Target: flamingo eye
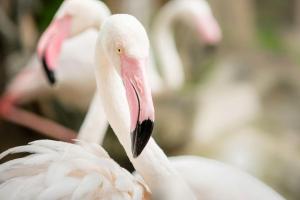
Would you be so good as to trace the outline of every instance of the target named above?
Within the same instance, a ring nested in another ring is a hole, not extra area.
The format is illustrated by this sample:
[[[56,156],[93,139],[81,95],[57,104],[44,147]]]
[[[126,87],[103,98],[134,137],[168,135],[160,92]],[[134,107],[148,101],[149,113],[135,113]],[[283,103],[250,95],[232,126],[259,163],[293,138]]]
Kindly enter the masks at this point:
[[[121,48],[117,48],[117,53],[121,54],[120,53],[122,52]]]

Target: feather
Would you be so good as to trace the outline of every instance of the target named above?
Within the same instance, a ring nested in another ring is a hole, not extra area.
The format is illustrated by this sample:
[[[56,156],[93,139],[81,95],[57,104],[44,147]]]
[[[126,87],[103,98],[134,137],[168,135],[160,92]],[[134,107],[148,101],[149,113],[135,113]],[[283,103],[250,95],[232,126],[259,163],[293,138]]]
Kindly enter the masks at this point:
[[[89,195],[98,189],[101,188],[103,182],[101,177],[97,174],[89,174],[85,176],[74,192],[72,196],[72,200],[75,200],[86,199],[88,195]]]
[[[27,145],[13,148],[2,153],[3,157],[9,154],[18,153],[31,153],[30,155],[9,161],[0,165],[0,199],[98,199],[142,199],[144,188],[140,181],[122,168],[110,158],[104,149],[100,146],[96,144],[89,144],[78,140],[76,144],[47,140],[39,140],[30,143]]]
[[[56,184],[53,184],[53,185],[49,187],[38,196],[38,199],[48,200],[47,199],[51,200],[56,199],[60,199],[64,197],[69,196],[72,192],[78,185],[79,184],[79,180],[69,177],[65,177],[64,179],[60,181]]]

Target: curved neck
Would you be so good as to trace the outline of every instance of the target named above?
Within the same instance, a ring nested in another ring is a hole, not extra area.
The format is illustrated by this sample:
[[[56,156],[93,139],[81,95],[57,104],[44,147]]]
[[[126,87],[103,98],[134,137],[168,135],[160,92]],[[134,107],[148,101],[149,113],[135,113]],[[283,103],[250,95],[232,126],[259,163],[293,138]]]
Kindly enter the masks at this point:
[[[176,89],[180,88],[183,84],[184,80],[184,72],[182,63],[176,47],[175,41],[172,28],[172,24],[177,16],[177,12],[173,9],[163,8],[157,16],[153,24],[153,28],[152,35],[153,43],[162,73],[165,79],[167,86],[172,89]]]
[[[131,149],[130,126],[130,117],[129,108],[124,87],[121,79],[115,69],[104,56],[107,54],[98,47],[97,53],[98,59],[97,61],[100,66],[96,68],[96,77],[98,89],[101,97],[105,113],[110,124],[115,133],[125,150],[128,157],[137,171],[145,180],[150,187],[155,186],[160,178],[165,178],[170,176],[176,174],[169,161],[166,156],[153,139],[151,139],[139,157],[134,159],[132,155]]]
[[[146,72],[148,76],[150,83],[152,94],[157,94],[162,92],[164,88],[163,80],[157,69],[154,56],[153,51],[151,51],[150,54],[149,66],[146,68]]]
[[[98,92],[96,91],[88,110],[88,111],[80,129],[78,134],[77,139],[85,141],[100,144],[104,143],[103,142],[104,138],[108,124],[106,118],[102,105],[101,99],[99,96]]]

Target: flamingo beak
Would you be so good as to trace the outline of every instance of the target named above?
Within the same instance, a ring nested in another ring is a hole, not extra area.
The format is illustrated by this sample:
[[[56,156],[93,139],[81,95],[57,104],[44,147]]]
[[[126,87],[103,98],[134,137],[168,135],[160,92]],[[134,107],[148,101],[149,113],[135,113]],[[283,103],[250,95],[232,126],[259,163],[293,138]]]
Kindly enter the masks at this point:
[[[130,111],[131,123],[131,129],[130,127],[131,135],[131,145],[132,152],[134,159],[140,155],[147,144],[151,136],[153,130],[154,122],[154,109],[152,100],[151,91],[145,76],[145,67],[146,61],[128,57],[121,54],[121,75],[125,88]]]
[[[206,44],[211,45],[209,46],[214,46],[218,43],[219,43],[222,38],[222,34],[219,25],[216,20],[211,14],[204,13],[200,15],[202,16],[200,17],[198,17],[197,28],[200,35]]]
[[[57,65],[62,45],[65,39],[70,35],[71,27],[71,21],[72,23],[71,16],[68,16],[68,15],[54,20],[49,26],[45,32],[44,32],[39,41],[37,50],[39,58],[40,58],[46,75],[50,84],[53,85],[56,83],[54,71]]]

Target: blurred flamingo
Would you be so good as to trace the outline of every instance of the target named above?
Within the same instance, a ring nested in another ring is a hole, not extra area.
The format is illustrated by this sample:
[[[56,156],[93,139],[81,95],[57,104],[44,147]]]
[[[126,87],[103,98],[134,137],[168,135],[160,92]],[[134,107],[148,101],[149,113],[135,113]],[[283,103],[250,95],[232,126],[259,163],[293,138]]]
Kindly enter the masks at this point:
[[[71,0],[69,1],[64,1],[50,25],[42,36],[37,49],[38,57],[34,56],[27,66],[18,74],[8,86],[0,102],[0,115],[6,119],[26,126],[55,138],[67,141],[76,137],[75,133],[70,130],[64,129],[47,119],[39,119],[31,113],[27,112],[25,118],[17,114],[21,112],[26,113],[14,106],[27,103],[36,99],[54,97],[59,100],[62,104],[68,107],[83,111],[87,110],[95,91],[95,81],[93,69],[93,50],[95,46],[98,30],[103,20],[110,15],[110,11],[105,4],[99,1],[93,0],[82,1],[78,0]],[[107,124],[104,115],[98,108],[98,119],[104,123],[98,123],[98,131],[106,131]],[[52,88],[47,82],[44,73],[46,73],[47,77],[51,84],[57,85]],[[39,123],[46,120],[48,127],[43,126]],[[51,130],[55,127],[57,131],[56,134],[52,134]],[[88,126],[84,122],[82,130],[86,130]],[[79,131],[79,138],[82,136]],[[39,127],[44,127],[42,131]],[[38,56],[42,62],[39,62]]]
[[[154,21],[152,29],[152,36],[154,49],[157,56],[164,80],[168,88],[173,89],[178,89],[182,87],[184,83],[184,68],[176,47],[175,40],[173,35],[172,27],[175,21],[180,19],[196,28],[201,38],[205,44],[211,45],[215,45],[220,42],[222,36],[220,28],[211,11],[209,4],[204,0],[174,0],[169,2],[161,8]]]

